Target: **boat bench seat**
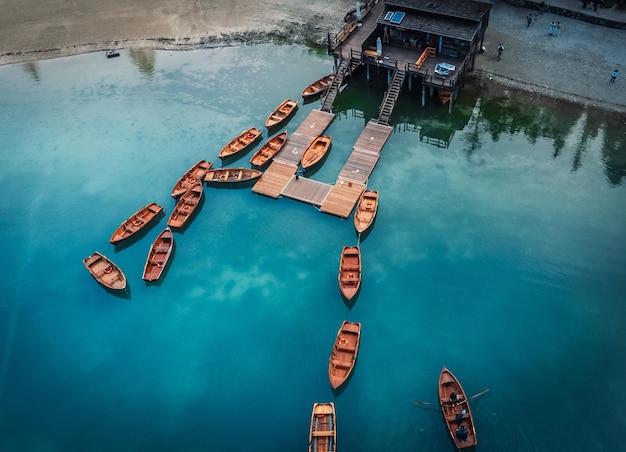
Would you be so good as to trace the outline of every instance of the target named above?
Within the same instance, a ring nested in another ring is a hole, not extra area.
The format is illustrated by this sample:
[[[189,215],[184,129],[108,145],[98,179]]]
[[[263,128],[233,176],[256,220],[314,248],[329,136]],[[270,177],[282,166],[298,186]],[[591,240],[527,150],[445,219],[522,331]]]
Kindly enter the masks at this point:
[[[313,436],[333,436],[335,432],[328,430],[326,431],[315,431],[313,432]]]
[[[359,270],[359,266],[357,265],[345,265],[347,266],[343,266],[342,269],[344,271],[357,271]]]
[[[352,368],[352,362],[348,362],[336,360],[332,360],[331,363],[334,367]]]
[[[338,350],[352,352],[356,350],[357,348],[356,346],[338,345],[337,344],[337,348]]]
[[[339,280],[343,283],[357,283],[358,281],[358,279],[354,277],[352,278],[343,277]]]

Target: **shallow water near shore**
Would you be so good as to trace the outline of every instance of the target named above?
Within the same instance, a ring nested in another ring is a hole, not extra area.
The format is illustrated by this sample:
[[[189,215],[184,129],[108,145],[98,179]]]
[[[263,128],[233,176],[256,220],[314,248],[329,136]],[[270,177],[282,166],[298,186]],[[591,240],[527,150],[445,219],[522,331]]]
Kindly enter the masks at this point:
[[[302,47],[261,45],[182,52],[123,52],[120,58],[106,60],[103,52],[0,68],[0,124],[3,257],[0,262],[0,450],[193,451],[306,450],[312,404],[319,401],[336,401],[339,451],[454,450],[437,407],[412,401],[436,402],[438,374],[444,364],[457,375],[469,396],[490,389],[472,402],[480,451],[619,450],[623,420],[607,420],[607,408],[626,404],[626,331],[623,327],[626,272],[626,135],[609,114],[547,102],[521,103],[508,97],[484,98],[480,91],[464,90],[451,114],[433,98],[422,109],[418,92],[403,94],[391,120],[395,127],[367,186],[380,191],[381,205],[374,228],[362,240],[363,286],[354,306],[347,306],[338,292],[337,272],[341,247],[358,243],[352,221],[321,213],[314,207],[284,198],[274,200],[245,189],[205,188],[202,209],[183,233],[175,232],[176,252],[161,284],[146,285],[140,278],[148,247],[164,227],[175,203],[169,195],[176,180],[201,158],[222,166],[217,156],[222,146],[247,127],[262,127],[269,112],[288,96],[297,100],[306,84],[332,71],[332,58]],[[362,72],[336,99],[336,118],[326,132],[334,138],[329,157],[312,178],[333,184],[367,121],[377,115],[384,88],[384,72],[368,83]],[[328,357],[343,319],[362,322],[362,342],[354,374],[343,390],[333,394],[328,379]],[[97,249],[125,270],[131,290],[127,298],[108,293],[89,276],[81,261]],[[116,249],[107,239],[125,218],[152,200],[164,206],[166,215],[144,235]],[[301,104],[286,128],[291,133],[320,102]],[[229,166],[249,166],[251,151]]]

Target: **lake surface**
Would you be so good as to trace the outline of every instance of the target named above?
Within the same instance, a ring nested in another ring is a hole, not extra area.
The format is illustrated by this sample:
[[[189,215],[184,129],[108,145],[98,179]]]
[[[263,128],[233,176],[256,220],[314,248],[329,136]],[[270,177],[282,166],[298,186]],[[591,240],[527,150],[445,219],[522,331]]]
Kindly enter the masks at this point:
[[[616,408],[626,405],[626,299],[626,138],[623,118],[566,104],[484,96],[479,90],[464,89],[451,114],[433,98],[422,109],[419,93],[404,92],[391,119],[394,129],[367,186],[380,191],[381,203],[375,226],[361,241],[364,276],[361,292],[353,306],[345,304],[336,280],[341,247],[358,243],[352,221],[320,213],[315,207],[285,198],[274,200],[245,189],[205,188],[202,209],[183,233],[176,232],[176,253],[161,284],[146,285],[140,278],[149,247],[174,207],[170,192],[177,179],[201,158],[222,165],[217,156],[222,146],[248,127],[262,127],[269,112],[288,96],[298,100],[305,85],[333,70],[331,57],[302,47],[263,45],[182,52],[123,52],[120,58],[106,60],[103,52],[0,68],[0,231],[4,237],[0,285],[0,451],[306,451],[312,403],[336,401],[339,451],[454,451],[437,407],[412,401],[437,402],[437,380],[444,364],[457,375],[469,396],[490,390],[472,401],[480,451],[620,450],[625,422]],[[386,74],[380,72],[368,83],[362,73],[336,98],[336,118],[326,132],[334,137],[330,156],[313,178],[333,184],[366,122],[377,116]],[[328,357],[343,319],[362,322],[361,347],[353,377],[341,391],[333,394],[328,378]],[[122,298],[105,291],[86,271],[81,260],[98,249],[126,271],[131,296]],[[124,219],[152,200],[164,206],[165,214],[155,226],[129,243],[114,248],[107,240]],[[292,133],[318,102],[302,105],[285,129]],[[249,166],[250,151],[231,166]]]

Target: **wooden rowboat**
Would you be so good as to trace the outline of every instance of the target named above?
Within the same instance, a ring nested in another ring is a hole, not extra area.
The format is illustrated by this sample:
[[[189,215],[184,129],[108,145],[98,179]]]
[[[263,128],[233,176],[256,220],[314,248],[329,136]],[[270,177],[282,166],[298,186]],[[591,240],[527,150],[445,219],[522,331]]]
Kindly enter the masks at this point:
[[[203,189],[202,182],[199,181],[180,197],[168,221],[168,226],[172,227],[181,228],[189,219],[198,206],[203,194]]]
[[[170,257],[174,244],[174,239],[172,231],[170,228],[165,228],[158,236],[151,246],[144,268],[142,279],[146,281],[155,281],[160,279]]]
[[[378,191],[372,190],[365,190],[362,194],[357,205],[354,217],[354,222],[355,228],[358,233],[362,233],[369,229],[373,223],[377,212],[379,198]]]
[[[120,225],[110,238],[109,242],[115,245],[125,239],[130,237],[145,227],[162,212],[163,208],[154,202],[153,202],[145,206],[144,206],[132,215]]]
[[[265,143],[261,147],[253,156],[250,160],[251,164],[258,167],[262,167],[266,165],[284,146],[286,144],[288,133],[284,131],[271,138]]]
[[[207,170],[208,170],[212,167],[212,163],[202,160],[197,163],[180,178],[174,187],[172,191],[172,197],[177,197],[181,195],[195,185],[197,181],[201,181],[203,178]]]
[[[261,176],[262,172],[258,170],[249,168],[220,168],[206,171],[205,180],[208,184],[219,183],[237,183],[255,180]]]
[[[360,287],[362,269],[360,247],[358,246],[344,246],[342,250],[339,269],[339,275],[338,277],[340,289],[342,294],[347,300],[351,300],[358,292]]]
[[[442,410],[443,416],[452,439],[457,449],[461,449],[471,447],[477,445],[476,433],[472,415],[469,403],[466,394],[458,380],[445,366],[441,372],[439,380],[439,399]]]
[[[223,147],[219,154],[219,159],[224,159],[232,156],[243,151],[248,148],[258,140],[262,136],[262,131],[256,128],[250,128],[242,133]]]
[[[352,372],[356,362],[360,340],[361,323],[344,321],[338,332],[337,336],[329,362],[329,376],[331,385],[333,389],[337,389],[348,379]]]
[[[286,99],[270,114],[266,120],[265,124],[268,129],[271,129],[285,123],[295,112],[298,108],[298,102],[294,100],[290,99]]]
[[[329,74],[316,81],[312,83],[308,86],[302,91],[302,97],[305,99],[310,99],[323,94],[328,88],[332,82],[335,74]]]
[[[107,288],[114,290],[119,290],[124,291],[127,287],[127,280],[122,270],[104,255],[96,251],[88,257],[83,260],[84,265],[92,276],[102,285]]]
[[[336,452],[336,438],[337,434],[336,427],[336,416],[335,407],[333,402],[327,403],[314,403],[311,418],[309,438],[309,452]]]
[[[438,89],[438,96],[443,105],[445,105],[449,103],[451,96],[451,90],[441,89],[442,88]]]
[[[330,148],[332,140],[331,136],[321,135],[316,137],[304,151],[301,158],[301,164],[304,170],[309,169],[321,161]]]

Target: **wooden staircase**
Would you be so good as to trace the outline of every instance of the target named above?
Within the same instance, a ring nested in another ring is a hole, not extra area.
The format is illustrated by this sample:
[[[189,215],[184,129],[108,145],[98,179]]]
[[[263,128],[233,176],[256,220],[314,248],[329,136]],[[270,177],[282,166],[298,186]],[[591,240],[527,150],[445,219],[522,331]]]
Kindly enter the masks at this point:
[[[326,92],[322,101],[320,110],[325,112],[332,113],[332,106],[336,96],[339,92],[340,88],[343,84],[346,73],[351,63],[349,59],[343,59],[343,57],[336,71],[331,85]]]
[[[385,95],[379,111],[379,116],[377,122],[384,125],[389,125],[389,120],[405,79],[406,71],[397,68],[393,75],[391,84]]]

